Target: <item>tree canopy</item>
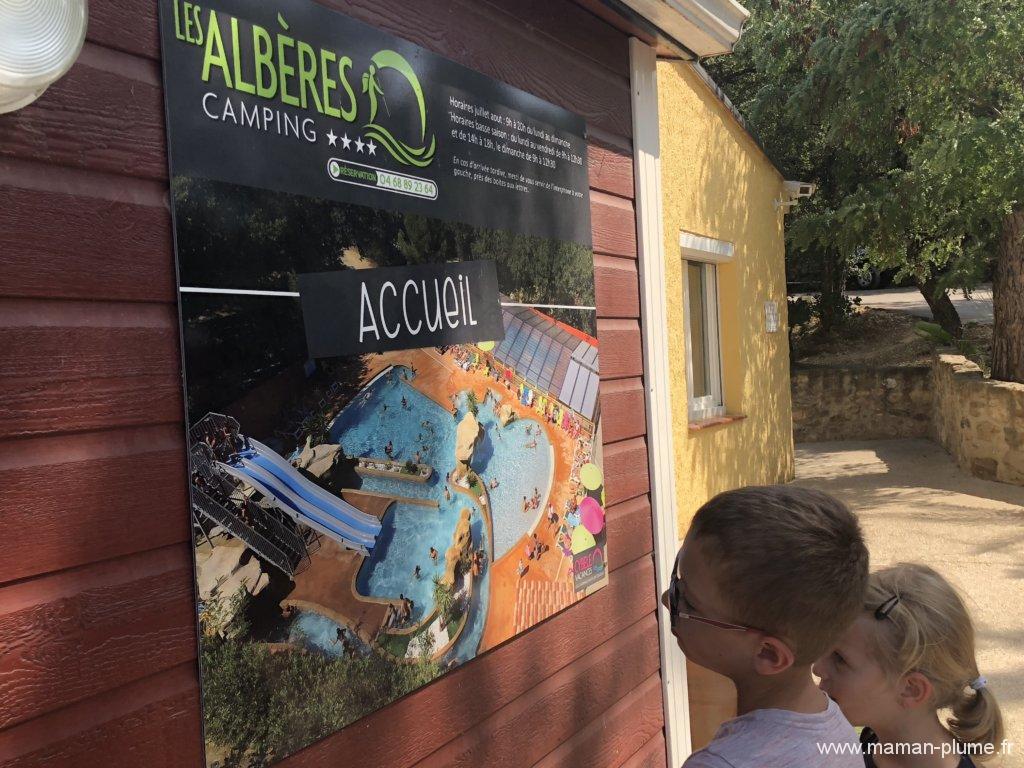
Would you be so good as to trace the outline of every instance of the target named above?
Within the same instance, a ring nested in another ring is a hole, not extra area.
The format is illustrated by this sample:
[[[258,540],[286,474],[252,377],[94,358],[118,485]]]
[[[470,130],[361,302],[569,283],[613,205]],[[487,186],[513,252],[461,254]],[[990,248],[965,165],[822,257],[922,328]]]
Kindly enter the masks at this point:
[[[751,22],[734,59],[708,65],[714,76],[745,112],[770,153],[789,176],[819,183],[820,192],[793,217],[787,229],[791,250],[842,254],[864,245],[879,266],[896,267],[919,285],[941,322],[935,302],[949,286],[975,287],[993,258],[997,263],[994,376],[1024,378],[1024,315],[1011,299],[1020,292],[1022,247],[1007,231],[1017,226],[1024,173],[1024,6],[1011,0],[755,0]],[[1000,366],[997,353],[1002,335],[1008,366]]]

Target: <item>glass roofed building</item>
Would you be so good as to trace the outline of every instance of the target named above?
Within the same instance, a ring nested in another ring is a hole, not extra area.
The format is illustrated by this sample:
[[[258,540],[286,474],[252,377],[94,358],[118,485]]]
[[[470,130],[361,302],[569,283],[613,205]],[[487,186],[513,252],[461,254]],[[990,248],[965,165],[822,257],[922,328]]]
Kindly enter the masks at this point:
[[[506,378],[518,378],[527,390],[527,397],[542,396],[556,400],[582,418],[592,427],[598,417],[599,403],[598,341],[592,337],[532,308],[504,306],[502,310],[506,336],[493,350],[493,358],[506,368]]]

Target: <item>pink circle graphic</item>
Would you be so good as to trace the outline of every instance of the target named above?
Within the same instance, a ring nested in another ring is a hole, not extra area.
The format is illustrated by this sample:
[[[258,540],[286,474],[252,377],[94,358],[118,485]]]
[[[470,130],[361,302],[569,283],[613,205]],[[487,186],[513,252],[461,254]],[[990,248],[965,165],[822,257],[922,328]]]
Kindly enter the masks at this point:
[[[594,497],[587,496],[581,502],[578,508],[581,520],[585,528],[591,533],[596,535],[603,530],[605,523],[605,514],[603,509]]]

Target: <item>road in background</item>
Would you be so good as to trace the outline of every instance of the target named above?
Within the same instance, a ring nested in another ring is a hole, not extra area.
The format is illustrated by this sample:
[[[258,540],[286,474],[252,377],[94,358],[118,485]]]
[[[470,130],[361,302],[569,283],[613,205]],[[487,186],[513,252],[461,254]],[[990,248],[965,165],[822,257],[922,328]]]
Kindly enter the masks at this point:
[[[927,319],[932,319],[932,314],[920,291],[913,287],[896,288],[848,292],[850,297],[861,297],[862,306],[875,308],[901,311]],[[978,322],[991,324],[993,320],[992,289],[991,284],[983,284],[973,291],[969,300],[960,289],[951,292],[950,297],[963,322]]]

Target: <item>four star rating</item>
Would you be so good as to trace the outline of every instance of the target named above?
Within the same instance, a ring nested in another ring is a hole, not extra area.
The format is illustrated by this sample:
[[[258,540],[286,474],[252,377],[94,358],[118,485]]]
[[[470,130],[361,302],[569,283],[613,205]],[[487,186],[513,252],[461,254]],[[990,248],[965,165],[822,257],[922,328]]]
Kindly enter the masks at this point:
[[[333,133],[333,130],[329,130],[325,135],[330,146],[337,146],[337,142],[340,137],[342,143],[342,149],[350,150],[353,143],[355,144],[355,151],[358,153],[364,153],[364,149],[367,154],[374,156],[378,145],[375,144],[372,139],[367,142],[362,141],[361,137],[357,137],[354,141],[345,134],[339,137]]]

